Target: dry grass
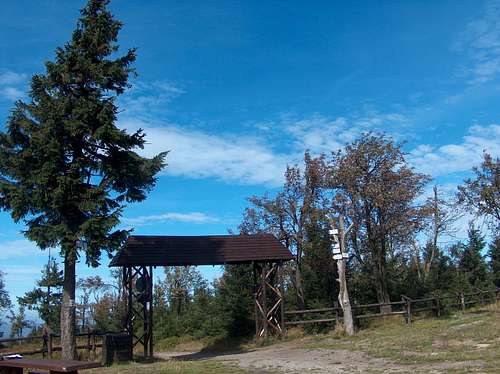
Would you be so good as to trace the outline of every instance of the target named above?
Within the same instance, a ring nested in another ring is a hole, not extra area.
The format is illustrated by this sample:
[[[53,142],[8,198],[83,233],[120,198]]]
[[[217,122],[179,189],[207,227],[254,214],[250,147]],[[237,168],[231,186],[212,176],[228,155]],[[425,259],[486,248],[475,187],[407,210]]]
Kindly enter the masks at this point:
[[[433,318],[416,320],[411,326],[406,326],[399,320],[378,321],[368,328],[360,331],[353,337],[340,337],[327,335],[317,336],[306,346],[312,348],[348,349],[366,352],[371,356],[387,358],[397,363],[406,364],[440,363],[445,362],[472,362],[481,363],[481,372],[498,372],[500,365],[500,302],[471,309],[464,313],[460,312],[438,319]]]
[[[213,361],[194,361],[189,362],[185,361],[175,361],[161,362],[148,363],[134,363],[119,365],[114,365],[108,368],[102,368],[86,371],[86,373],[93,374],[135,374],[142,373],[169,374],[248,374],[250,372],[218,363]]]

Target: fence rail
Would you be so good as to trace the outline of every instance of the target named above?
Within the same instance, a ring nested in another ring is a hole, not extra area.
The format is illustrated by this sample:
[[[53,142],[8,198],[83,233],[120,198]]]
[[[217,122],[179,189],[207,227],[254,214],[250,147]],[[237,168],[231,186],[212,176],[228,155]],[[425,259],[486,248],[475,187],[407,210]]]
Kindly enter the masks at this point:
[[[500,288],[489,290],[480,290],[478,289],[474,292],[466,293],[460,292],[453,295],[437,295],[430,297],[415,299],[402,295],[402,300],[383,303],[375,303],[359,305],[352,305],[353,317],[358,322],[363,319],[384,317],[403,314],[406,324],[411,324],[414,315],[418,313],[431,311],[437,318],[441,315],[443,308],[443,302],[450,299],[455,301],[448,305],[463,310],[472,305],[483,304],[494,301],[500,300]],[[316,324],[335,322],[338,323],[343,319],[342,313],[342,309],[336,301],[333,307],[302,310],[297,310],[285,311],[284,314],[289,319],[285,321],[285,325],[291,326],[293,325]],[[371,309],[378,308],[380,309],[387,306],[394,307],[401,310],[382,311],[369,313]],[[294,320],[293,317],[307,316],[318,314],[317,318],[304,319]]]
[[[29,356],[30,355],[41,354],[46,357],[52,358],[54,352],[62,351],[62,347],[54,344],[54,338],[60,338],[60,334],[50,333],[46,333],[39,336],[35,336],[16,338],[0,339],[0,345],[9,344],[10,352],[0,352],[0,356],[5,356],[17,354]],[[101,339],[106,333],[91,331],[84,333],[78,333],[74,335],[77,337],[86,337],[86,344],[77,344],[76,348],[80,350],[87,350],[90,356],[94,358],[96,357],[96,349],[102,347],[102,342],[97,342],[97,339]],[[26,342],[29,341],[40,341],[41,348],[31,349],[27,349],[23,351],[13,350],[10,345],[13,343],[19,343]]]

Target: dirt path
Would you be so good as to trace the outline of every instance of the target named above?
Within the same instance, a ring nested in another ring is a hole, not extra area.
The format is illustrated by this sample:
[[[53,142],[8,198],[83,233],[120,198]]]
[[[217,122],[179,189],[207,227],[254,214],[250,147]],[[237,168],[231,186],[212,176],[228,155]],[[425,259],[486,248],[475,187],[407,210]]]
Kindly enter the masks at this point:
[[[401,365],[382,358],[374,358],[362,352],[337,349],[301,349],[296,343],[290,342],[248,351],[233,353],[222,353],[214,354],[202,352],[167,352],[157,353],[156,356],[163,359],[196,360],[214,360],[258,372],[264,372],[303,373],[308,372],[320,374],[330,373],[444,373],[448,370],[457,369],[464,369],[481,366],[481,362],[452,362],[418,365]]]

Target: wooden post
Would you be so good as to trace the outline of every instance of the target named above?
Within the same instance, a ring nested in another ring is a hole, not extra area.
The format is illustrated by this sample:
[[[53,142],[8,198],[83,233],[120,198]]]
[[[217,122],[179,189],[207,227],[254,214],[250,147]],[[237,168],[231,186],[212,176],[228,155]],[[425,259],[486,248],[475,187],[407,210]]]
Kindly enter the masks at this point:
[[[51,360],[52,359],[53,347],[53,336],[51,332],[49,330],[48,337],[48,345],[47,350],[48,356]]]
[[[480,293],[479,292],[480,300],[481,304],[485,304],[484,296],[484,292],[482,290],[478,289]]]
[[[463,292],[460,292],[459,295],[459,301],[462,311],[465,311],[466,307],[465,302],[465,297]]]
[[[435,295],[434,299],[435,315],[436,317],[440,317],[441,316],[440,299],[438,295]]]
[[[283,267],[283,263],[281,260],[278,265],[279,266],[278,270],[279,274],[278,279],[279,284],[278,288],[280,291],[281,302],[280,307],[281,326],[282,332],[282,337],[286,336],[287,333],[286,328],[285,322],[284,303],[284,286]]]
[[[411,299],[403,295],[402,296],[402,300],[405,304],[405,321],[407,325],[411,325],[412,321],[411,306]]]
[[[334,303],[334,308],[335,318],[336,326],[337,328],[340,324],[341,323],[339,309],[339,304],[336,300]]]
[[[260,331],[260,321],[259,314],[260,312],[258,306],[258,296],[259,298],[258,292],[259,288],[257,282],[257,266],[255,262],[252,262],[253,272],[253,277],[254,283],[253,287],[254,303],[255,323],[256,335],[256,339],[260,338],[259,337]]]
[[[133,324],[132,312],[133,304],[133,284],[132,267],[128,266],[128,267],[123,269],[128,273],[128,276],[124,278],[124,282],[127,283],[128,292],[127,297],[127,329],[128,333],[132,336],[134,335]]]
[[[91,342],[91,332],[89,328],[87,328],[87,345],[88,355],[90,359],[91,357],[91,353],[92,349]]]
[[[46,354],[48,351],[48,340],[47,331],[44,331],[44,333],[42,337],[42,357],[45,358]]]
[[[268,327],[267,310],[267,306],[266,285],[266,264],[262,264],[261,274],[262,296],[262,302],[263,316],[262,320],[263,326],[262,325],[263,330],[263,334],[264,338],[266,338],[268,333]]]
[[[96,335],[95,330],[92,330],[92,334],[91,339],[92,337],[91,344],[91,354],[92,360],[95,360],[96,358]]]
[[[153,349],[153,268],[151,265],[149,268],[149,295],[148,299],[149,303],[149,336],[150,334],[149,340],[150,338],[149,347],[149,357],[153,357],[154,350]]]

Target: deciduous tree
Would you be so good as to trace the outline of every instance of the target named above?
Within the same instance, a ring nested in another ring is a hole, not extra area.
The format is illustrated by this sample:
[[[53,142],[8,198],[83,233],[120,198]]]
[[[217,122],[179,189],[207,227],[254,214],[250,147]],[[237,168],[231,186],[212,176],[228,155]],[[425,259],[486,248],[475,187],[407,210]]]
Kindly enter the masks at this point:
[[[424,210],[416,201],[429,179],[426,175],[415,172],[408,164],[400,144],[396,144],[393,140],[382,135],[367,134],[347,146],[344,150],[334,153],[330,165],[328,186],[333,190],[333,211],[344,215],[353,226],[350,237],[350,242],[355,258],[371,276],[379,303],[386,303],[390,301],[388,285],[387,266],[388,256],[394,254],[399,245],[407,245],[417,231],[423,227]]]
[[[500,226],[500,158],[494,158],[489,154],[485,152],[483,155],[483,160],[480,166],[473,167],[473,171],[476,177],[466,179],[463,185],[458,187],[458,197],[460,202],[479,216],[484,216],[488,221],[493,230],[498,230]]]
[[[298,308],[303,308],[305,304],[305,297],[303,279],[303,263],[305,251],[316,249],[312,245],[312,237],[315,236],[316,245],[321,242],[328,246],[329,240],[326,233],[326,240],[321,240],[320,231],[328,232],[328,224],[321,203],[321,196],[322,179],[324,175],[324,157],[314,158],[306,151],[304,158],[304,168],[297,166],[288,166],[285,173],[285,182],[282,190],[273,197],[266,195],[261,197],[255,196],[250,197],[249,201],[253,205],[245,210],[243,222],[240,226],[240,232],[244,234],[270,233],[277,237],[295,256],[295,264],[293,281],[296,292],[296,300]],[[331,261],[322,262],[331,268]],[[310,259],[315,260],[314,254]],[[311,269],[312,273],[318,269]]]

